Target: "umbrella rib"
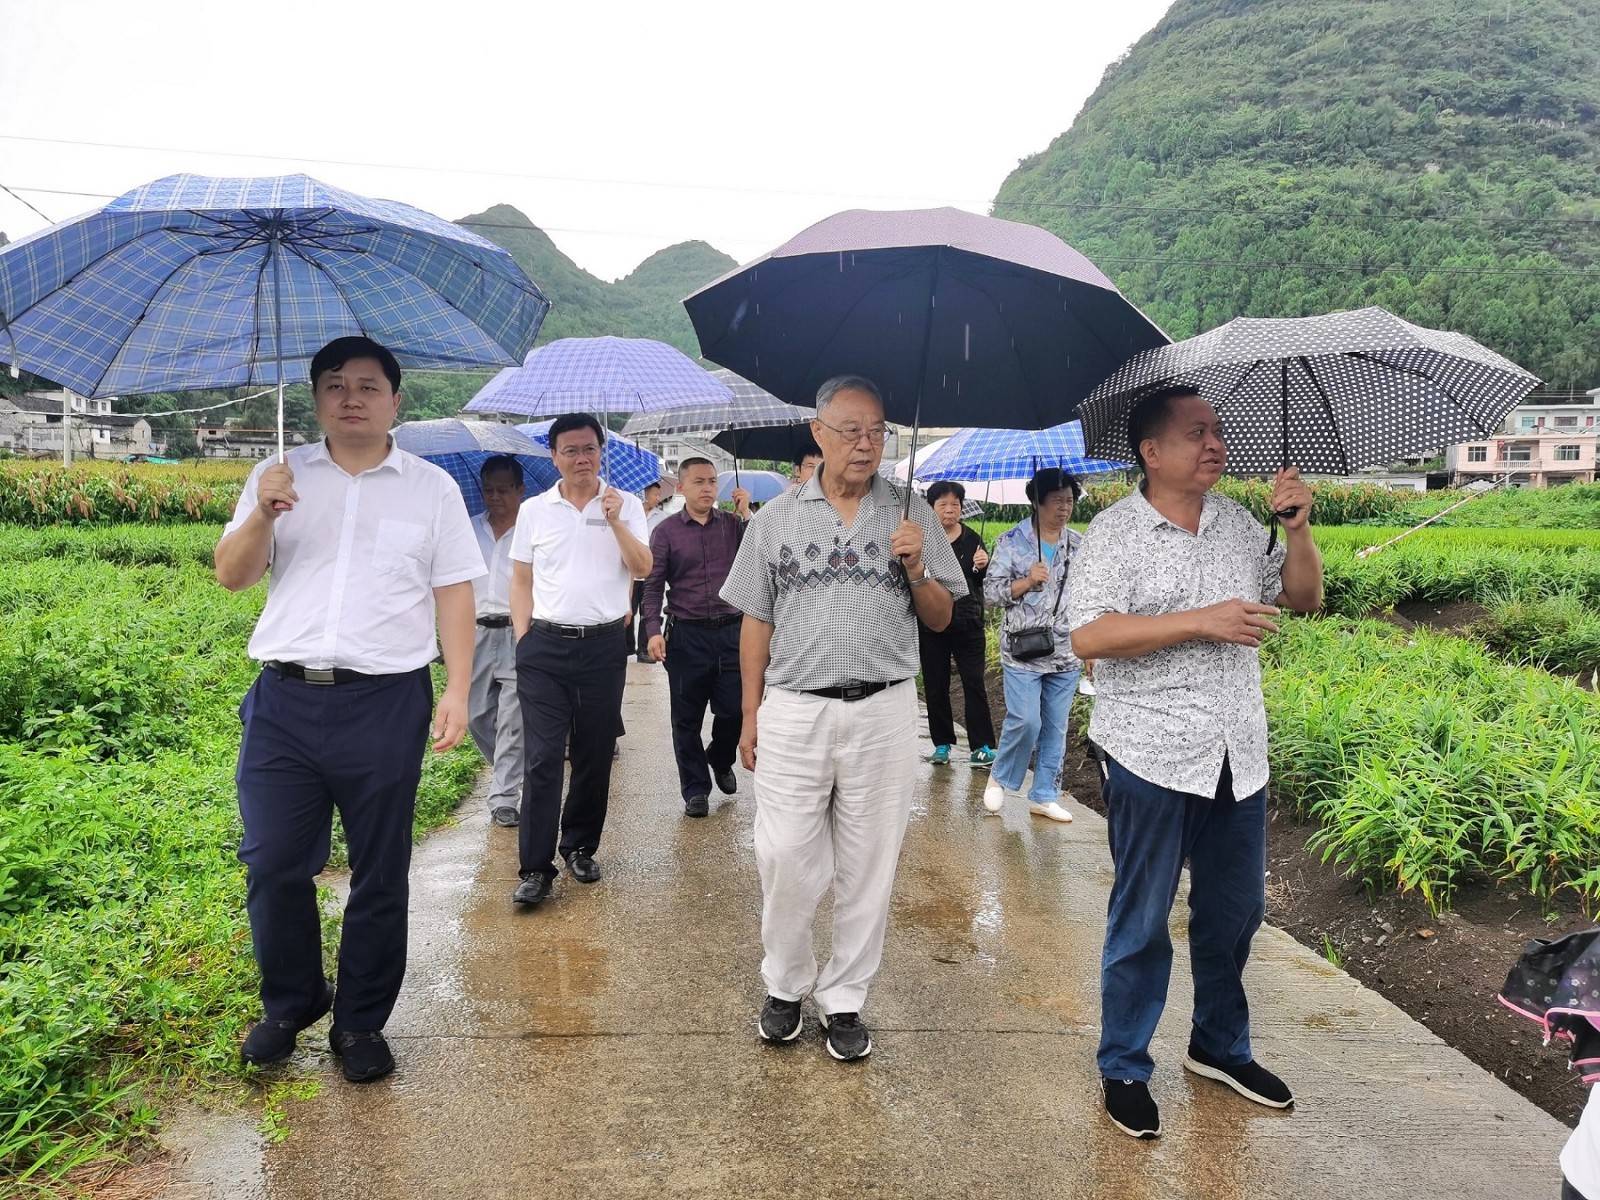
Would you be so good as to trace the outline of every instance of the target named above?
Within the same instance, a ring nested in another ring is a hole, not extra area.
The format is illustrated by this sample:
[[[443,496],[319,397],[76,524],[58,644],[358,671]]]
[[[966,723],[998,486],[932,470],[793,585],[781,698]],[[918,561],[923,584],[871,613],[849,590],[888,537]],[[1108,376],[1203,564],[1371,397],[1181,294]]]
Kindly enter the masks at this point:
[[[255,367],[259,365],[260,359],[261,311],[262,310],[261,291],[264,284],[266,269],[271,257],[270,252],[262,255],[262,261],[257,270],[257,278],[254,290],[255,300],[253,307],[253,328],[249,363],[246,376],[247,382],[253,379]],[[281,343],[282,330],[278,330],[278,337]]]
[[[1332,425],[1343,462],[1343,470],[1345,474],[1351,473],[1352,467],[1348,448],[1336,414],[1325,389],[1315,374],[1308,356],[1300,356],[1298,360],[1317,393]]]
[[[1459,413],[1469,421],[1473,429],[1481,434],[1487,434],[1493,431],[1486,427],[1468,412],[1460,400],[1442,383],[1418,369],[1395,363],[1391,363],[1363,351],[1350,352],[1350,357],[1357,358],[1383,368],[1411,375],[1433,386],[1449,400]]]
[[[156,299],[174,276],[190,264],[193,260],[187,259],[173,267],[150,294],[132,326],[124,337],[117,354],[113,355],[96,381],[91,395],[97,397],[100,389],[113,367],[121,356],[132,336],[142,324]]]

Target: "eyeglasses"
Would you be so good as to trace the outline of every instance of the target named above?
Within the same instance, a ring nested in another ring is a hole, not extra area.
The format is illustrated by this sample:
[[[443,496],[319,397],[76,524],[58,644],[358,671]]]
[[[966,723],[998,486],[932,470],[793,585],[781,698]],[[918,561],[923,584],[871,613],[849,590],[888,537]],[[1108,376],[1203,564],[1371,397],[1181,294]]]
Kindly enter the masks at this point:
[[[884,423],[866,427],[854,423],[843,426],[835,426],[816,417],[818,423],[838,434],[849,443],[855,444],[865,437],[873,444],[880,445],[885,442],[889,429]]]
[[[596,457],[600,452],[600,446],[593,444],[579,447],[567,446],[558,450],[557,454],[564,459],[572,461],[580,457],[589,458]]]

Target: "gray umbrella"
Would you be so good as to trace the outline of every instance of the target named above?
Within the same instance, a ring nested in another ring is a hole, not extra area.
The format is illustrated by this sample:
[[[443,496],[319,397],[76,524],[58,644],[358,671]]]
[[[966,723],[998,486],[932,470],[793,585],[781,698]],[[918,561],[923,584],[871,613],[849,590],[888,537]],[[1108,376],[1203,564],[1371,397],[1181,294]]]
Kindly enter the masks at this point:
[[[1489,435],[1539,379],[1465,335],[1414,326],[1377,306],[1304,318],[1238,318],[1197,337],[1132,356],[1079,405],[1089,454],[1133,462],[1127,431],[1127,413],[1140,398],[1163,386],[1192,385],[1216,409],[1226,429],[1229,473],[1262,476],[1292,464],[1309,473],[1342,474]]]
[[[623,431],[628,436],[700,435],[704,436],[749,430],[803,426],[815,417],[815,409],[786,403],[726,368],[716,368],[709,373],[732,393],[730,400],[652,412],[641,412],[630,418]],[[760,456],[741,447],[739,451],[749,456]]]

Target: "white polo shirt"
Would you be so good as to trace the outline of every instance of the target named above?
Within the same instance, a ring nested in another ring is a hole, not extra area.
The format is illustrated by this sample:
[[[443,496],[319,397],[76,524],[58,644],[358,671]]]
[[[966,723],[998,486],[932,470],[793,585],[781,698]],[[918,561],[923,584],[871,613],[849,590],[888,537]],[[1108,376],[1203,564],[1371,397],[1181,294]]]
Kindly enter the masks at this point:
[[[286,661],[319,668],[337,667],[372,674],[398,674],[425,666],[436,656],[434,588],[482,577],[486,571],[459,488],[445,471],[395,446],[381,464],[352,477],[329,457],[324,441],[289,449],[287,456],[299,501],[275,520],[267,601],[247,649],[257,661]],[[240,528],[257,504],[257,479],[275,460],[259,463],[247,480],[226,533]]]
[[[473,581],[477,617],[509,615],[509,602],[510,568],[509,553],[515,526],[496,540],[487,512],[472,517],[472,525],[488,573]]]
[[[512,537],[510,558],[532,565],[533,617],[569,625],[597,625],[619,620],[630,611],[633,576],[623,560],[618,542],[604,515],[602,501],[606,485],[602,482],[600,491],[581,512],[562,496],[560,484],[523,502]],[[647,524],[641,500],[630,494],[623,495],[620,519],[629,532],[646,547],[649,543]]]

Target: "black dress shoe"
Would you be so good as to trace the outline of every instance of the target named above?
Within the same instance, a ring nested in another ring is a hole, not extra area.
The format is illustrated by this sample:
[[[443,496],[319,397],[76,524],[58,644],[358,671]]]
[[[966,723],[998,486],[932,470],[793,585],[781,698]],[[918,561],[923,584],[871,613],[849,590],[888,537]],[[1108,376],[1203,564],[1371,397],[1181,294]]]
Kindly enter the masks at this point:
[[[295,1049],[297,1034],[307,1028],[329,1012],[332,1008],[334,993],[332,982],[326,979],[323,995],[309,1013],[298,1021],[269,1020],[263,1019],[254,1025],[243,1042],[240,1053],[241,1060],[247,1064],[262,1066],[288,1059]]]
[[[737,791],[738,783],[732,767],[730,766],[715,773],[715,779],[718,787],[723,794],[732,795]]]
[[[494,807],[491,813],[491,820],[494,825],[504,827],[516,827],[519,823],[519,814],[517,808],[507,805]]]
[[[537,905],[550,897],[554,879],[542,872],[538,872],[522,880],[512,896],[515,904],[529,906]]]
[[[382,1033],[378,1031],[351,1032],[335,1029],[330,1032],[330,1046],[334,1055],[341,1059],[342,1072],[346,1080],[353,1083],[372,1082],[389,1074],[395,1069],[395,1061]]]
[[[568,861],[569,870],[575,879],[583,883],[591,883],[599,881],[601,877],[601,870],[591,855],[580,851],[571,855]]]
[[[685,814],[690,817],[699,818],[707,816],[709,811],[709,798],[706,794],[687,797],[684,802]]]

